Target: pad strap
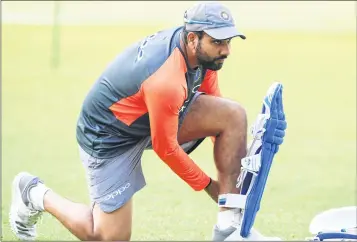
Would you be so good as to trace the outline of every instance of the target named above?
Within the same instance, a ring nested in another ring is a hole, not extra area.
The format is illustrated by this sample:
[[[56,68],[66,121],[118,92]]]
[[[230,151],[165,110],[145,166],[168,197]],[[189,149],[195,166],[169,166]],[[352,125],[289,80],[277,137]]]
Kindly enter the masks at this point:
[[[220,194],[218,198],[218,203],[219,207],[238,208],[244,209],[245,208],[247,196],[246,195],[236,194]]]

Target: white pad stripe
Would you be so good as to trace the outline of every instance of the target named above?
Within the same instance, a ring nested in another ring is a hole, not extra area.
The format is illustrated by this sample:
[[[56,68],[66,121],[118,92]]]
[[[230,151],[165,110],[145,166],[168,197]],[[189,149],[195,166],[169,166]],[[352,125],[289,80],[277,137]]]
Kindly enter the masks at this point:
[[[260,113],[257,117],[254,123],[251,127],[251,133],[254,138],[261,139],[265,131],[264,126],[267,120],[268,118],[269,120],[269,115]]]
[[[262,146],[262,140],[256,139],[254,140],[249,144],[248,149],[247,156],[250,156],[255,154],[258,149]]]
[[[240,208],[243,209],[245,209],[246,201],[247,197],[246,195],[236,194],[220,194],[218,200],[219,207]]]
[[[242,167],[250,171],[257,172],[258,172],[261,166],[261,156],[260,154],[256,154],[256,155],[249,156],[242,159],[241,162]]]

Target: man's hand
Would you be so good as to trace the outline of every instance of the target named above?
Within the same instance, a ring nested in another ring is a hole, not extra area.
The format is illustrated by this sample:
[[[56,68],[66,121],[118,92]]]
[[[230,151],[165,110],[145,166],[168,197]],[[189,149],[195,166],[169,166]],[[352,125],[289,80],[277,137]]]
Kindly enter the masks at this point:
[[[211,181],[209,185],[204,189],[211,198],[217,203],[218,203],[219,188],[219,184],[218,181],[212,180],[211,178]]]

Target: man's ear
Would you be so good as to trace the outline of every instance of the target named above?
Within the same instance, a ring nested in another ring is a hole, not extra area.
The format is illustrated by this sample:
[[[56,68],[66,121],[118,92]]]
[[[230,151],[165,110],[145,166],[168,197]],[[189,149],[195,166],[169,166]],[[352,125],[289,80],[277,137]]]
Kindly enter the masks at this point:
[[[187,38],[188,46],[192,49],[196,49],[197,47],[198,41],[198,37],[195,33],[191,32],[189,32],[187,36]]]

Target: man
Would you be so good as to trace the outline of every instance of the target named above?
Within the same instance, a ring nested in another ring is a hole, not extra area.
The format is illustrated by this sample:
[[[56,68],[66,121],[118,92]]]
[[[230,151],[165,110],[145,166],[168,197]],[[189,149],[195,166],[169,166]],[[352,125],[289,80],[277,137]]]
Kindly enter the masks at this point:
[[[84,101],[77,125],[77,138],[79,145],[81,159],[87,172],[92,206],[75,203],[59,195],[45,185],[38,177],[24,172],[17,175],[13,183],[13,199],[11,207],[10,224],[17,237],[24,240],[34,240],[36,235],[36,223],[41,214],[46,211],[54,216],[74,235],[81,240],[130,240],[132,221],[132,201],[134,194],[146,186],[141,164],[141,156],[145,149],[153,149],[156,153],[179,177],[196,191],[204,191],[216,202],[220,194],[235,194],[239,192],[235,185],[241,168],[240,160],[246,156],[247,140],[247,124],[245,110],[240,104],[221,97],[219,88],[217,71],[221,69],[225,60],[230,55],[232,37],[246,38],[236,29],[233,17],[229,9],[217,2],[198,3],[184,13],[184,26],[158,32],[129,47],[113,61],[94,84]],[[214,144],[214,158],[218,176],[216,181],[204,173],[188,155],[200,144],[205,137],[212,137]],[[218,216],[217,231],[224,231],[238,215],[237,210],[221,206]]]

